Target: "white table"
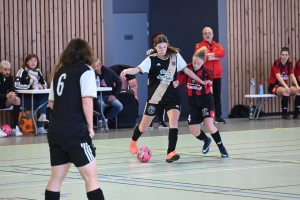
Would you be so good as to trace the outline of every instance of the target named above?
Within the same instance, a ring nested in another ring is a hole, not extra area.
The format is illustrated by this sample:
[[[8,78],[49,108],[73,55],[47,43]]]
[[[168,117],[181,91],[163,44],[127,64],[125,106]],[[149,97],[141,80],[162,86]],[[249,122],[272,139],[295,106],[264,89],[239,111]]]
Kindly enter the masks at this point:
[[[22,118],[24,115],[24,94],[31,94],[31,117],[33,121],[35,129],[35,134],[37,137],[37,118],[35,117],[39,108],[43,106],[44,104],[48,102],[49,101],[47,101],[41,105],[35,110],[34,111],[33,100],[33,95],[36,94],[49,94],[50,90],[51,89],[29,89],[25,90],[15,90],[16,93],[22,94]]]
[[[256,106],[256,107],[254,111],[253,116],[254,117],[248,119],[259,119],[259,115],[262,107],[265,102],[270,98],[278,97],[276,95],[272,94],[256,94],[254,95],[245,95],[245,98],[257,98],[258,100],[258,104],[260,105]]]
[[[97,91],[101,92],[100,93],[100,98],[102,101],[102,92],[105,91],[112,91],[112,87],[97,87]],[[108,126],[106,122],[106,121],[102,108],[101,103],[100,106],[100,113],[99,113],[95,111],[93,112],[96,113],[98,115],[100,114],[102,117],[104,124],[105,122],[106,131],[107,133],[108,129]],[[99,123],[97,120],[97,129],[98,127],[98,123]]]

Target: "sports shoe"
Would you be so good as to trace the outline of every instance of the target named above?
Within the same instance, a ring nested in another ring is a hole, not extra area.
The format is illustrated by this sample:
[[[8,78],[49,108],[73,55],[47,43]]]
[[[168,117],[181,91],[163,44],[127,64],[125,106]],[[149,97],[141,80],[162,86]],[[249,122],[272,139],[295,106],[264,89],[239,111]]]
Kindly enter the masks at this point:
[[[6,135],[0,128],[0,137],[7,137],[7,133]]]
[[[165,123],[163,120],[162,122],[158,122],[158,128],[169,128]]]
[[[16,128],[12,130],[12,136],[23,136],[23,135],[18,126],[16,126]]]
[[[41,114],[38,120],[40,122],[45,123],[49,123],[49,120],[47,119],[45,114]]]
[[[151,122],[150,127],[149,125],[148,129],[153,129],[153,122]]]
[[[43,128],[45,127],[39,127],[37,132],[41,134],[47,134],[47,131]]]
[[[99,130],[105,130],[106,128],[106,124],[101,120],[99,120]],[[107,125],[107,130],[109,130],[109,128]],[[106,122],[107,124],[107,120],[106,118]]]
[[[174,152],[170,152],[166,157],[166,162],[171,163],[174,161],[177,161],[180,157],[180,155],[175,152],[177,151],[172,151]]]
[[[226,121],[222,118],[220,117],[215,119],[215,123],[220,124],[218,123],[222,124],[226,124]]]
[[[283,116],[282,114],[282,119],[285,120],[292,120],[292,118],[288,115],[290,114],[284,114]]]
[[[300,115],[295,115],[294,114],[293,119],[297,119],[300,120]]]
[[[131,139],[130,146],[130,153],[133,155],[137,153],[137,141],[135,141]]]
[[[225,147],[223,146],[222,146],[218,148],[220,149],[219,150],[221,154],[221,157],[228,157],[229,156]]]
[[[211,143],[211,139],[212,138],[208,137],[207,138],[204,142],[203,148],[202,151],[203,154],[207,154],[209,152],[209,148]]]

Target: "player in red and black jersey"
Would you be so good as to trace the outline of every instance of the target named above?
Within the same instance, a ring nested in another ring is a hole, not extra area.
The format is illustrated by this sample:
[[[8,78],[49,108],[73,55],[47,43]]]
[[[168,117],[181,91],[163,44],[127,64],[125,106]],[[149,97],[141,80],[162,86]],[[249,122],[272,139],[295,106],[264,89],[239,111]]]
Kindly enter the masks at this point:
[[[297,81],[299,87],[300,83],[300,59],[299,59],[296,64],[294,68],[294,75]],[[299,113],[300,109],[300,105],[299,102],[296,106],[296,101],[300,102],[299,101],[300,97],[297,95],[296,94],[295,101],[295,110],[294,119],[300,119]]]
[[[228,157],[228,154],[224,146],[219,132],[213,123],[215,106],[214,108],[214,101],[212,93],[211,84],[203,85],[192,78],[181,72],[177,75],[177,82],[174,81],[174,87],[177,87],[177,84],[183,83],[185,87],[188,96],[189,106],[188,110],[189,110],[188,122],[191,133],[198,139],[204,142],[204,145],[202,150],[203,154],[208,153],[211,141],[210,137],[207,137],[205,133],[201,128],[201,124],[204,120],[205,125],[211,134],[219,149],[222,157]],[[204,65],[206,52],[206,47],[201,47],[193,56],[193,62],[186,66],[195,73],[200,79],[205,81],[208,80],[212,81],[213,77],[212,71]]]
[[[268,90],[271,94],[275,94],[280,97],[282,97],[281,99],[282,113],[282,119],[291,119],[287,112],[289,96],[293,96],[296,95],[295,102],[295,108],[299,108],[300,104],[300,88],[294,75],[294,71],[293,68],[292,63],[289,59],[289,48],[285,47],[282,47],[280,55],[280,59],[277,60],[273,63],[269,80],[269,85]],[[293,86],[288,86],[288,80],[291,79]],[[294,116],[295,117],[296,116],[297,118],[297,114],[299,109],[295,109]]]

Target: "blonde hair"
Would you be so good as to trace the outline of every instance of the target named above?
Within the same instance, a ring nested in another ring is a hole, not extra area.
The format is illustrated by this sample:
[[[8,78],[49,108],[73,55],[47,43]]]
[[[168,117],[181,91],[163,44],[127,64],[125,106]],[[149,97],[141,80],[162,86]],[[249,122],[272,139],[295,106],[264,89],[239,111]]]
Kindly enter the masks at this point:
[[[11,66],[10,62],[5,60],[3,60],[0,64],[0,68],[3,68],[5,66]]]
[[[193,57],[198,57],[204,61],[205,63],[207,50],[205,46],[203,47],[201,47],[198,51],[194,53]]]

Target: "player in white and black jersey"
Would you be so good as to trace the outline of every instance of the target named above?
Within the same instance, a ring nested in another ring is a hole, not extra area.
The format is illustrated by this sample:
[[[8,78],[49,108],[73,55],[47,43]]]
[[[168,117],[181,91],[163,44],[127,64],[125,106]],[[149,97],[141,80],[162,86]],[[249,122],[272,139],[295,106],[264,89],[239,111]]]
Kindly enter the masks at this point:
[[[154,50],[138,67],[124,70],[120,75],[125,79],[125,74],[135,74],[139,72],[143,74],[145,72],[149,73],[148,78],[148,100],[144,112],[141,123],[135,128],[130,145],[130,150],[131,154],[137,154],[137,141],[141,134],[147,130],[154,117],[163,109],[166,110],[169,120],[169,143],[167,153],[166,162],[172,162],[177,160],[181,157],[175,152],[178,135],[178,121],[180,113],[180,105],[181,101],[178,88],[174,88],[173,82],[176,78],[179,71],[182,71],[189,76],[203,84],[211,83],[211,81],[203,81],[190,70],[186,66],[187,64],[179,53],[179,49],[174,47],[170,46],[167,37],[162,34],[155,37],[153,42]]]
[[[51,177],[46,187],[45,196],[45,200],[55,200],[60,198],[60,190],[62,182],[68,171],[72,162],[76,166],[85,182],[88,200],[104,199],[103,193],[99,186],[97,179],[97,166],[95,157],[96,153],[91,139],[94,135],[93,124],[93,98],[96,98],[96,84],[94,71],[90,66],[95,60],[92,48],[85,40],[78,38],[70,41],[70,42],[61,55],[58,63],[55,67],[55,73],[52,80],[49,97],[49,106],[53,110],[47,136],[50,149],[51,173]]]

